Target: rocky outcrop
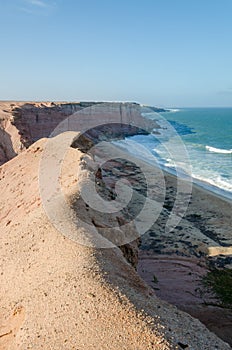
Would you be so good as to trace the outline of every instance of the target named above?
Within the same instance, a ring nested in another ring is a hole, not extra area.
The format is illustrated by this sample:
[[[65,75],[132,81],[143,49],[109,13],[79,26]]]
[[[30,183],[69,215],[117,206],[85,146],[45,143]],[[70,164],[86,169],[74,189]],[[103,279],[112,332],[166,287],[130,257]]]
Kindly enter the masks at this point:
[[[11,159],[18,154],[21,150],[21,145],[19,132],[18,130],[12,123],[13,118],[10,112],[14,105],[10,106],[12,105],[8,103],[6,104],[0,103],[0,165]]]
[[[19,131],[21,138],[21,142],[26,148],[36,141],[44,137],[48,137],[57,126],[61,122],[70,115],[78,111],[82,108],[79,103],[53,103],[49,104],[45,103],[36,104],[32,103],[26,103],[22,106],[12,108],[12,122]]]
[[[93,129],[88,133],[88,137],[92,140],[100,136],[103,141],[105,135],[109,136],[113,139],[123,138],[127,135],[133,135],[140,132],[145,132],[129,124],[135,114],[140,114],[140,108],[138,104],[134,103],[115,103],[85,102],[61,103],[55,102],[30,102],[26,103],[22,102],[0,102],[0,164],[3,164],[38,140],[45,137],[49,137],[59,124],[75,113],[95,106],[104,105],[103,109],[105,114],[111,114],[120,109],[121,113],[124,118],[124,124],[121,123],[113,125],[109,123],[103,127]]]
[[[146,112],[148,109],[156,113],[170,112],[169,111],[169,110],[162,108],[160,108],[152,106],[143,105],[142,107],[143,107]]]

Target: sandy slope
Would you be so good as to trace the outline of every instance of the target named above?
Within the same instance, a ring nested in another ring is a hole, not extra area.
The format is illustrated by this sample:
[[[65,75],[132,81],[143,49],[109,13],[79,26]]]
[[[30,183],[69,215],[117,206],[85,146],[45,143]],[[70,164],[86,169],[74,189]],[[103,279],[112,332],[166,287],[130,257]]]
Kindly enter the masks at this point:
[[[96,249],[82,246],[64,237],[52,226],[41,205],[38,183],[38,168],[45,141],[41,140],[0,168],[1,228],[0,241],[0,350],[49,349],[53,350],[110,349],[140,350],[157,349],[230,349],[227,345],[206,329],[201,323],[155,297],[153,292],[139,277],[135,271],[126,261],[119,249]],[[76,185],[76,169],[79,165],[81,153],[71,148],[67,156],[65,172],[62,179],[66,193],[72,192]]]

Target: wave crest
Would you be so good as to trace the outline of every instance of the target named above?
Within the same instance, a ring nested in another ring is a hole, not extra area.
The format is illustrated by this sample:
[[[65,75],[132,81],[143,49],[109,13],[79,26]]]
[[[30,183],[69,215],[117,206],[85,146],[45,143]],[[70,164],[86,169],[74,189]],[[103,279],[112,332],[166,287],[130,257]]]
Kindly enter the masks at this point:
[[[217,153],[228,154],[232,154],[232,149],[229,150],[216,148],[210,146],[206,146],[206,149],[211,152]]]

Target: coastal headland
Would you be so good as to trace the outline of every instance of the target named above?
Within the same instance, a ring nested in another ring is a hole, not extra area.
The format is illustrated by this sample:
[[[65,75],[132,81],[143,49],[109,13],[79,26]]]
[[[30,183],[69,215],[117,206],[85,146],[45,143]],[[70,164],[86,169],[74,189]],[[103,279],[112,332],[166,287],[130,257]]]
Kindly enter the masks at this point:
[[[107,146],[108,160],[103,162],[106,142],[154,129],[156,122],[144,120],[136,103],[108,103],[105,113],[97,115],[99,127],[95,127],[80,135],[71,137],[58,175],[63,196],[76,224],[75,228],[64,220],[66,213],[59,196],[51,196],[54,201],[44,201],[42,185],[47,185],[42,181],[47,175],[48,185],[53,174],[52,169],[44,175],[41,164],[47,164],[46,153],[50,141],[51,149],[58,149],[64,140],[62,133],[57,132],[49,138],[52,132],[61,124],[67,128],[64,134],[69,136],[69,124],[64,124],[69,115],[92,107],[95,103],[17,102],[0,102],[0,161],[1,223],[0,298],[0,350],[39,349],[67,350],[74,349],[123,349],[127,350],[170,349],[231,349],[231,308],[223,302],[213,288],[204,285],[202,278],[215,269],[231,270],[231,203],[201,188],[194,185],[189,205],[178,224],[172,231],[164,229],[174,205],[177,189],[177,180],[174,176],[165,172],[161,182],[159,168],[148,166],[145,161],[138,161],[131,156],[129,161],[125,153],[114,145]],[[133,194],[127,208],[117,212],[112,210],[111,215],[96,210],[84,201],[82,194],[89,198],[85,190],[94,178],[98,195],[109,202],[117,198],[117,182],[122,178],[127,180],[122,184],[125,195]],[[150,193],[156,200],[159,214],[145,234],[140,235],[135,224],[135,219],[146,203],[147,189],[142,169],[146,169],[148,175],[156,179]],[[50,165],[59,163],[59,154],[54,152]],[[111,124],[115,113],[119,116],[119,123]],[[143,129],[133,125],[133,120],[138,120]],[[101,147],[91,150],[100,141]],[[109,248],[101,246],[109,241]],[[165,195],[159,190],[165,186]]]

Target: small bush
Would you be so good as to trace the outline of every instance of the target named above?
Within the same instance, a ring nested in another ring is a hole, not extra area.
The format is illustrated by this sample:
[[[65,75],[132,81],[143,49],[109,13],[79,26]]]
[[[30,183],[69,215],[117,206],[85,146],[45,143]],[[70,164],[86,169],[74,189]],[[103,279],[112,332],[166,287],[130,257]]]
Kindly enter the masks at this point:
[[[153,276],[153,283],[157,284],[158,283],[158,279],[154,274]]]
[[[211,287],[217,296],[221,301],[223,307],[227,307],[232,308],[232,270],[228,269],[222,269],[224,270],[217,269],[215,269],[211,271],[203,278],[203,284],[208,287]]]

